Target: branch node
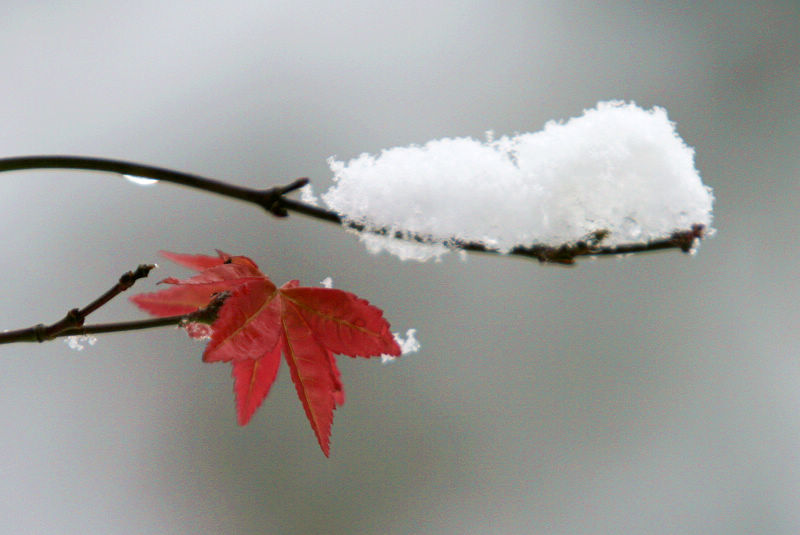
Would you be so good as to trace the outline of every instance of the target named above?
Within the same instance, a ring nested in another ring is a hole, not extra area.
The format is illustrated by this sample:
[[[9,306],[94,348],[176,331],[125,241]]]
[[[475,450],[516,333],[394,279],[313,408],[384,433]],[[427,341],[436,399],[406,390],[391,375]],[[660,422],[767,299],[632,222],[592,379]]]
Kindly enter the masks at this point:
[[[40,323],[33,327],[33,333],[37,342],[42,343],[48,340],[46,337],[46,333],[47,329],[45,325]]]
[[[260,192],[260,197],[257,202],[266,210],[274,216],[283,218],[288,216],[288,211],[283,201],[283,195],[301,188],[308,184],[310,180],[306,177],[296,179],[287,185],[274,187]]]
[[[67,325],[67,328],[77,327],[81,327],[85,321],[85,317],[79,308],[70,309],[66,315],[64,323]]]

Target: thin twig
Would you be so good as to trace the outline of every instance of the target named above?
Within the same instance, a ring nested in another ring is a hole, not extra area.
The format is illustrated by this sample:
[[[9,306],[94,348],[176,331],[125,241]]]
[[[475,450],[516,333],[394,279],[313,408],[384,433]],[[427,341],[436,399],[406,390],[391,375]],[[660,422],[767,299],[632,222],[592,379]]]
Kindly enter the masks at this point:
[[[233,185],[200,176],[142,164],[123,161],[89,157],[57,156],[29,156],[0,159],[0,172],[37,169],[71,169],[101,171],[124,175],[149,178],[177,184],[256,204],[277,217],[285,217],[291,212],[340,225],[346,228],[424,244],[442,243],[428,236],[413,233],[393,231],[385,228],[369,228],[364,224],[346,220],[335,212],[284,197],[286,194],[308,184],[308,178],[300,178],[286,185],[261,190]],[[557,247],[538,245],[514,248],[506,254],[528,258],[534,258],[544,263],[574,264],[576,257],[627,254],[678,248],[685,252],[689,251],[697,240],[703,237],[704,229],[703,225],[693,225],[691,229],[677,231],[668,238],[641,243],[635,243],[612,246],[603,246],[600,241],[607,236],[607,231],[597,231],[585,240]],[[503,254],[481,243],[450,240],[445,245],[454,249],[491,254]]]
[[[85,317],[98,309],[115,297],[133,286],[137,280],[147,277],[151,270],[155,268],[155,264],[141,264],[133,271],[129,271],[122,275],[116,285],[78,312],[81,318],[85,319]]]
[[[201,176],[143,164],[118,160],[88,157],[53,155],[28,156],[0,159],[0,172],[40,169],[65,169],[99,171],[128,176],[148,178],[185,186],[256,204],[274,215],[281,217],[286,215],[280,203],[281,196],[308,183],[308,178],[300,178],[287,185],[262,190],[233,185]]]
[[[60,336],[65,332],[83,328],[86,317],[132,286],[139,279],[147,277],[149,273],[155,266],[151,264],[141,264],[133,271],[129,271],[122,275],[114,286],[83,308],[74,308],[68,311],[64,318],[48,326],[41,323],[29,328],[12,331],[0,332],[0,344],[25,341],[38,342],[48,341]]]
[[[161,327],[170,325],[181,326],[191,323],[203,323],[210,324],[215,321],[222,305],[229,295],[229,292],[222,292],[215,295],[206,307],[187,314],[142,320],[86,325],[77,325],[61,328],[57,332],[48,334],[48,338],[39,337],[39,325],[32,327],[15,331],[0,332],[0,344],[6,344],[22,342],[44,342],[58,337],[83,336],[116,332],[123,332]]]
[[[609,233],[605,231],[596,231],[584,240],[558,247],[536,246],[527,248],[519,247],[512,250],[509,254],[533,257],[544,263],[556,263],[568,265],[574,264],[577,257],[582,256],[620,255],[656,251],[667,249],[678,248],[685,253],[690,252],[697,242],[703,237],[705,229],[704,225],[698,224],[692,226],[691,230],[675,232],[668,238],[635,244],[625,244],[614,246],[601,246],[601,242]]]

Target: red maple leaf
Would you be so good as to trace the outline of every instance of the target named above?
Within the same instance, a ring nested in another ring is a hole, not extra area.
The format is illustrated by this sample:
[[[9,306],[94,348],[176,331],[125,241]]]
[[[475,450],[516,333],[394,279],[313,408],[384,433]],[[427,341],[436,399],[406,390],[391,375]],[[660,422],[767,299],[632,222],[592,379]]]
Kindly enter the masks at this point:
[[[231,362],[239,425],[246,425],[267,395],[276,377],[282,352],[285,357],[297,392],[311,426],[325,455],[329,456],[329,440],[334,408],[344,403],[344,393],[334,354],[368,357],[384,354],[397,356],[401,352],[380,309],[353,294],[336,289],[303,287],[295,279],[278,288],[248,257],[228,255],[218,251],[218,257],[181,254],[162,251],[161,256],[201,273],[186,280],[168,278],[160,282],[172,285],[159,292],[136,295],[130,299],[142,309],[156,316],[168,316],[190,313],[206,306],[217,293],[226,291],[230,294],[221,306],[216,321],[209,327],[194,323],[186,326],[190,336],[199,337],[210,334],[210,340],[203,355],[204,362]]]

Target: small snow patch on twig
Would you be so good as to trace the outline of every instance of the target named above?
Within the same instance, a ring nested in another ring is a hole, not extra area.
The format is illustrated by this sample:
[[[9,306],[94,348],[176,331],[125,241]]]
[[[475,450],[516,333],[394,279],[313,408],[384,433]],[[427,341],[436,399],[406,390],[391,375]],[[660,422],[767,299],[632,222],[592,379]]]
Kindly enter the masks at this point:
[[[71,350],[81,351],[85,349],[86,345],[91,346],[95,345],[97,342],[97,338],[92,335],[76,335],[74,336],[68,336],[64,338],[64,342]]]

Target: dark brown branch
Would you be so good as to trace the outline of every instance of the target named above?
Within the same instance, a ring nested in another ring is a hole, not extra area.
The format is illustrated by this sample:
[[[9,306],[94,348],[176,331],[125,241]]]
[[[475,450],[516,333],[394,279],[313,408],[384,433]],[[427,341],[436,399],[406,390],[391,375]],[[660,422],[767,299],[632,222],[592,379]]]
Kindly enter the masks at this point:
[[[176,184],[217,194],[231,198],[256,204],[274,215],[281,217],[287,215],[281,203],[281,196],[303,186],[308,183],[308,178],[300,178],[287,185],[262,190],[233,185],[200,176],[137,163],[100,158],[56,155],[48,156],[28,156],[0,159],[0,172],[39,169],[64,169],[100,171],[123,175],[147,178]]]
[[[127,272],[121,276],[117,284],[84,308],[77,312],[81,320],[81,326],[86,316],[97,310],[118,295],[133,286],[137,280],[147,277],[151,270],[155,268],[155,264],[140,264],[136,270]]]
[[[149,178],[177,184],[256,204],[277,217],[284,217],[293,212],[340,225],[351,229],[424,244],[442,243],[427,236],[412,233],[396,232],[386,229],[373,229],[357,222],[346,221],[337,213],[285,197],[286,194],[302,187],[308,183],[308,178],[300,178],[286,185],[262,190],[233,185],[200,176],[147,165],[122,161],[88,157],[64,156],[27,156],[0,159],[0,172],[30,169],[72,169],[102,171],[118,174]],[[544,263],[574,264],[576,257],[628,254],[678,248],[685,252],[689,251],[695,242],[703,237],[704,226],[695,224],[690,230],[677,230],[670,238],[642,243],[635,243],[604,247],[601,243],[608,233],[601,230],[581,241],[556,247],[537,245],[513,249],[507,254],[527,258],[534,258]],[[450,240],[445,244],[453,249],[492,254],[501,254],[497,251],[481,243]]]
[[[139,279],[147,277],[149,273],[155,266],[151,264],[140,264],[135,271],[129,271],[122,275],[115,285],[99,297],[83,308],[75,308],[68,311],[64,318],[48,326],[39,324],[29,328],[12,331],[0,332],[0,344],[25,341],[38,342],[48,341],[60,336],[65,332],[83,328],[86,317],[132,286]]]
[[[557,247],[537,246],[527,248],[521,247],[512,250],[509,254],[533,257],[544,263],[556,263],[568,265],[574,264],[577,257],[582,256],[593,256],[620,255],[656,251],[675,248],[680,248],[684,253],[688,253],[704,235],[705,225],[697,224],[692,226],[692,230],[674,232],[669,238],[641,243],[612,246],[602,246],[601,242],[609,233],[605,231],[597,231],[582,241]],[[469,250],[468,246],[463,248]]]
[[[190,323],[203,323],[210,324],[215,321],[222,305],[229,295],[228,291],[216,295],[207,306],[187,314],[142,320],[86,325],[59,326],[59,330],[49,333],[47,338],[42,337],[41,325],[15,331],[0,332],[0,344],[5,344],[23,342],[44,342],[58,337],[83,336],[116,332],[123,332],[169,326],[180,326]],[[43,329],[49,329],[65,321],[63,320]],[[69,317],[73,310],[66,316]]]
[[[116,296],[133,286],[137,280],[147,277],[149,273],[155,266],[151,264],[140,264],[135,271],[129,271],[122,275],[115,285],[85,307],[72,309],[60,320],[48,326],[40,324],[27,328],[11,331],[0,332],[0,344],[23,342],[43,342],[66,336],[95,334],[136,330],[158,327],[168,325],[179,325],[192,322],[213,323],[224,300],[229,295],[225,292],[216,296],[206,307],[188,314],[145,320],[91,325],[84,325],[86,317],[103,306]]]

